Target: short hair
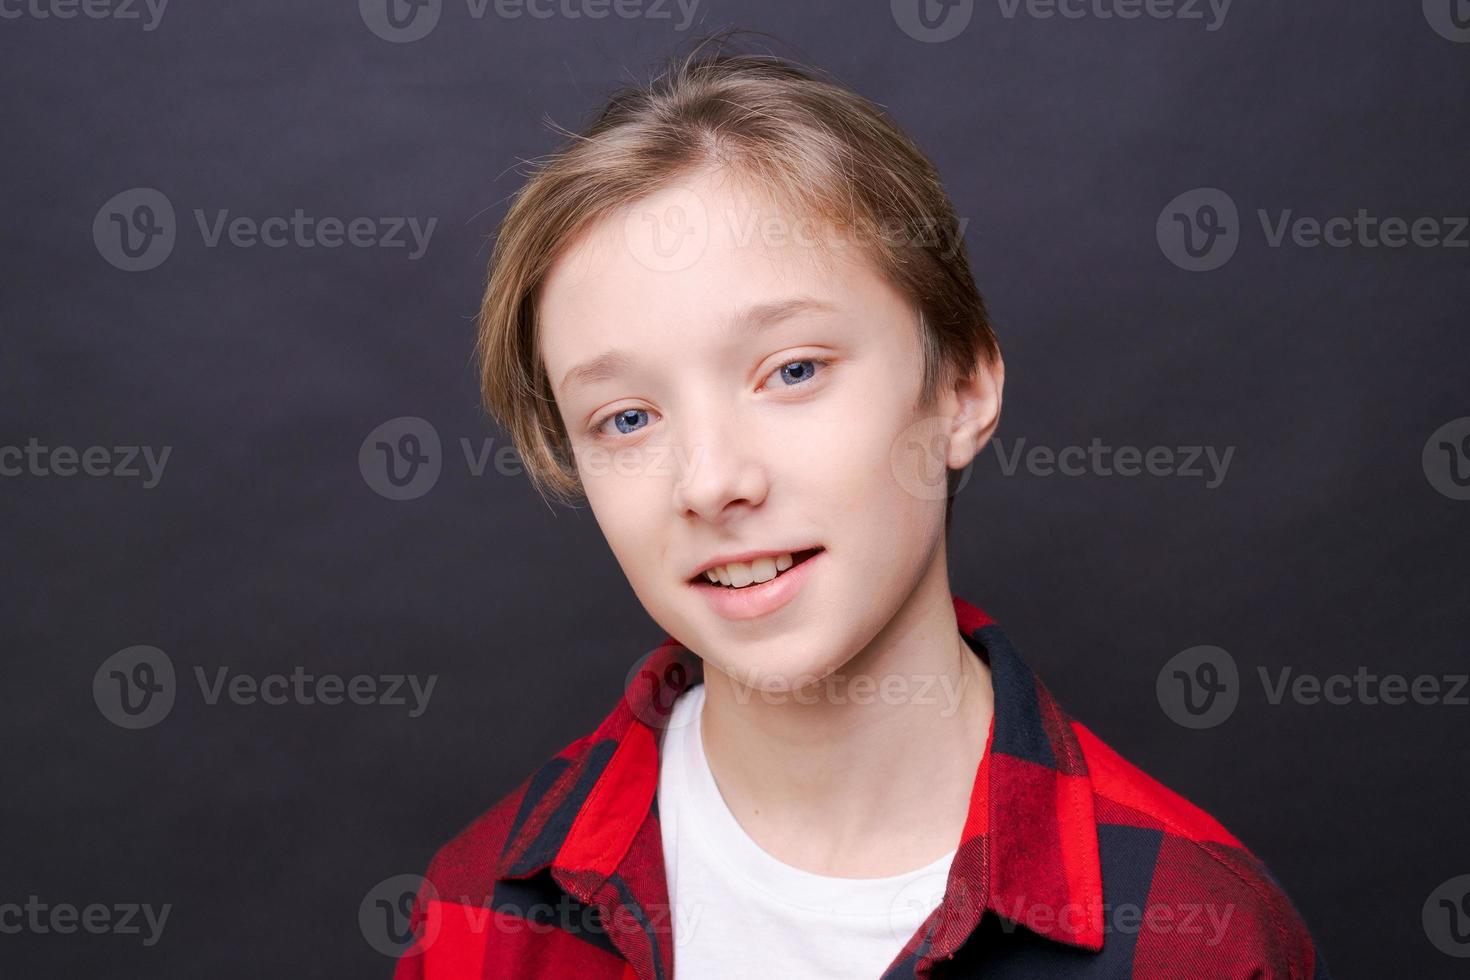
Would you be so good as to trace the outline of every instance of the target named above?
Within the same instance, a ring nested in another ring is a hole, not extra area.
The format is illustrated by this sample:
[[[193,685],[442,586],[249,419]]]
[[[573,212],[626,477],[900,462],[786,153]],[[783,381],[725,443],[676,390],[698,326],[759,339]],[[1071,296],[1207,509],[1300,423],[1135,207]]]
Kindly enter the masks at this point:
[[[701,40],[687,56],[672,59],[649,83],[616,91],[588,126],[533,166],[499,228],[478,320],[477,354],[485,409],[509,435],[541,496],[570,504],[584,493],[539,349],[537,318],[539,291],[556,258],[580,232],[680,179],[712,166],[728,168],[802,215],[816,216],[828,226],[875,231],[862,241],[877,270],[917,307],[923,370],[919,407],[931,405],[943,385],[971,373],[980,354],[994,362],[1000,349],[969,266],[962,226],[930,160],[880,107],[815,70],[776,56],[728,50],[724,37]],[[949,530],[959,471],[949,470],[945,528]]]

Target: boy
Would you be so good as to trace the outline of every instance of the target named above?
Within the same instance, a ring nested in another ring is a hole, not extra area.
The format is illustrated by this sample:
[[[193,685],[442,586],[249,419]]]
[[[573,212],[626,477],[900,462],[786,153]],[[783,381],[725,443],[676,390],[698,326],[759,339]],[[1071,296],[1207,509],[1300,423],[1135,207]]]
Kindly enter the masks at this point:
[[[1268,870],[1215,820],[1124,761],[1056,704],[986,613],[949,590],[945,547],[956,480],[997,428],[1004,364],[970,271],[959,223],[929,160],[874,104],[776,58],[697,52],[644,89],[624,92],[525,185],[499,232],[478,327],[486,405],[516,441],[539,488],[565,501],[583,495],[638,598],[669,636],[633,674],[622,701],[595,731],[570,745],[435,855],[414,910],[417,943],[399,962],[398,979],[469,977],[706,978],[1051,977],[1326,977],[1307,929]]]

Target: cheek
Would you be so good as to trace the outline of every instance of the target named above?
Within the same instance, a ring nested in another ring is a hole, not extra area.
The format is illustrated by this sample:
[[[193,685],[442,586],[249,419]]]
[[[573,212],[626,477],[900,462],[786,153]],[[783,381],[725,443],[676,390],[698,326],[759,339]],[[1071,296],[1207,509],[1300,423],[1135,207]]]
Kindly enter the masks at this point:
[[[932,472],[935,448],[929,445],[923,419],[915,414],[898,392],[882,391],[873,396],[871,386],[863,396],[838,399],[818,417],[810,419],[800,441],[792,444],[789,451],[795,472],[801,474],[803,485],[817,489],[837,512],[868,517],[875,511],[882,513],[884,522],[903,521],[927,512],[925,494],[910,492],[925,472]],[[929,424],[935,435],[943,430],[939,423]]]
[[[590,504],[610,509],[626,510],[631,514],[651,508],[661,493],[666,494],[676,476],[678,454],[658,441],[644,438],[635,446],[619,445],[616,441],[603,443],[585,440],[576,446],[576,469]]]
[[[624,452],[612,453],[604,452],[579,455],[578,471],[588,506],[611,549],[630,576],[644,563],[654,560],[648,544],[655,540],[660,517],[668,514],[667,486],[648,476],[640,454]]]
[[[942,534],[945,501],[943,476],[938,476],[939,495],[930,490],[935,477],[924,475],[933,471],[906,442],[914,419],[897,412],[887,418],[888,425],[873,427],[843,462],[842,518],[857,553],[865,556],[868,578],[904,577],[924,561],[937,536]]]

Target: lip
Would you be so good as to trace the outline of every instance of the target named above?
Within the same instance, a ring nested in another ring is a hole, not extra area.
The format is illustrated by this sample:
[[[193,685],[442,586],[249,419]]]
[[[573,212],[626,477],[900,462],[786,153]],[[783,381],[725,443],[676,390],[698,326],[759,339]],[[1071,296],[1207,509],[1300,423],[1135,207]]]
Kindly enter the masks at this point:
[[[767,582],[737,589],[709,582],[702,577],[697,581],[689,583],[689,587],[700,592],[715,613],[728,620],[749,620],[773,613],[792,601],[811,575],[813,567],[822,561],[826,553],[824,547],[800,563],[793,566]]]

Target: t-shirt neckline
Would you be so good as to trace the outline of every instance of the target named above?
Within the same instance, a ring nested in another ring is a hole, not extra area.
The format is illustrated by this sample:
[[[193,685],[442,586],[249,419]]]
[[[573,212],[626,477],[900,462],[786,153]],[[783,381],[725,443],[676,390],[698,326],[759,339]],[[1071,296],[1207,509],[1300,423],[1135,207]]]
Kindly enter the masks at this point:
[[[893,875],[873,878],[853,878],[822,875],[787,864],[764,850],[748,834],[728,807],[709,767],[702,744],[701,721],[706,686],[701,683],[690,687],[678,700],[670,717],[669,733],[680,739],[681,766],[677,775],[685,792],[687,812],[698,822],[698,832],[690,835],[707,855],[749,886],[784,904],[808,910],[853,915],[892,916],[895,896],[915,887],[930,892],[943,890],[938,881],[947,877],[956,849],[923,866]]]

